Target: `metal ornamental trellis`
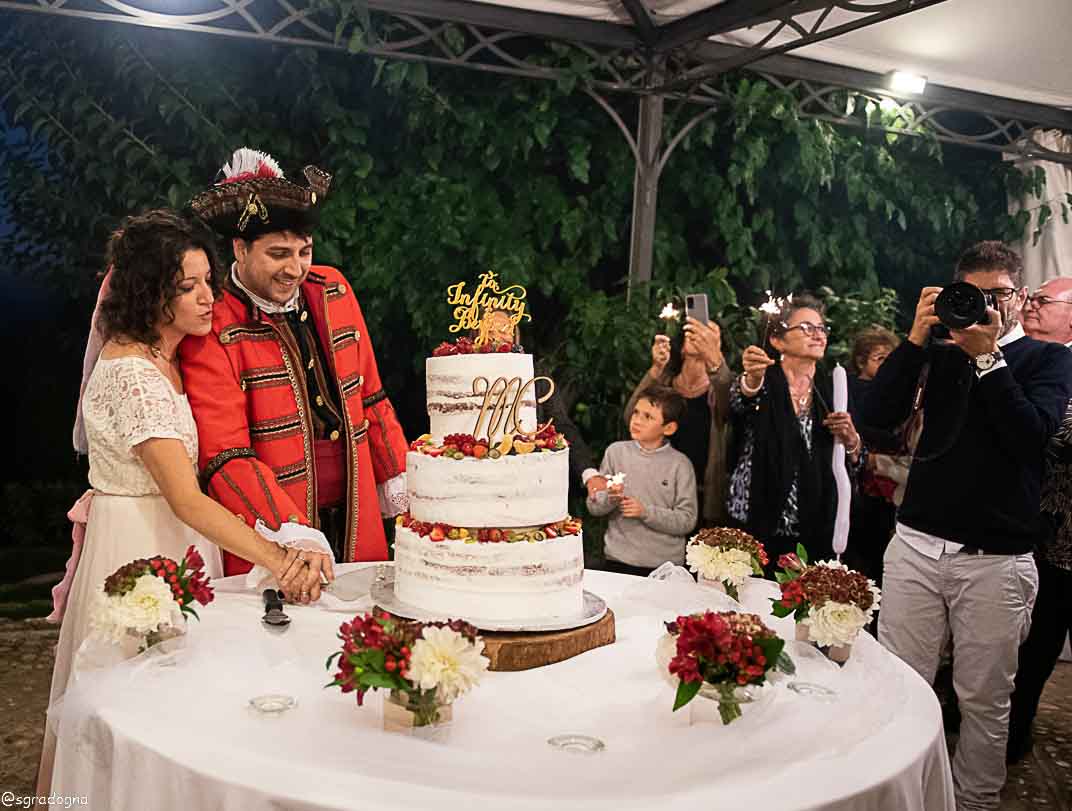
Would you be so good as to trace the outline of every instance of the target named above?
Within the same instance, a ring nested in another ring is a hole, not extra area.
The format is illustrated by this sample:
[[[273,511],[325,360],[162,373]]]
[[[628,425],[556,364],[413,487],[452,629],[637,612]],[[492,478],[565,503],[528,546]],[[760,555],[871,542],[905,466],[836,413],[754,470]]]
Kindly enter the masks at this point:
[[[717,110],[726,97],[713,80],[730,69],[749,68],[790,94],[799,114],[847,126],[866,127],[902,134],[929,134],[940,141],[1071,164],[1072,156],[1046,150],[1032,136],[1040,127],[1072,131],[1072,111],[935,86],[919,96],[896,94],[885,88],[881,75],[784,55],[789,51],[944,2],[940,0],[723,0],[683,15],[674,15],[675,0],[572,0],[579,16],[472,0],[360,0],[348,6],[344,0],[183,0],[186,12],[168,10],[177,0],[0,0],[0,8],[248,39],[285,45],[356,51],[378,58],[410,60],[543,80],[571,78],[606,111],[624,135],[636,161],[629,275],[630,284],[651,279],[658,180],[674,149],[695,126]],[[673,133],[663,133],[665,101],[695,106],[695,113]],[[753,46],[741,47],[714,42],[712,37],[752,28],[761,34]],[[623,94],[637,99],[637,125],[631,128],[608,97]]]

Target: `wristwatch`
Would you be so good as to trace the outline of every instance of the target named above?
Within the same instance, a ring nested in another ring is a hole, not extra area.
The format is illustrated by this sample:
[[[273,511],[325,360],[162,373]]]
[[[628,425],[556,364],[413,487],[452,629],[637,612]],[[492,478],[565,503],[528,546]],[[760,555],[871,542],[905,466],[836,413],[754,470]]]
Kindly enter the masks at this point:
[[[998,349],[993,352],[985,353],[975,357],[974,361],[977,371],[982,372],[987,371],[995,366],[999,361],[1003,359],[1003,353]]]

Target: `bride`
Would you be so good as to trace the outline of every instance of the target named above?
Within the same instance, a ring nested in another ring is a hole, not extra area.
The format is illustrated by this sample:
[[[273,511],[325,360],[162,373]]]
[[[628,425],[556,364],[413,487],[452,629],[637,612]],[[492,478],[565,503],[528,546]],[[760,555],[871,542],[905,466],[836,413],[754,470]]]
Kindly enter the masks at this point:
[[[191,544],[199,547],[209,574],[220,574],[218,546],[267,569],[290,599],[306,603],[319,597],[322,576],[330,583],[335,577],[330,549],[322,553],[312,529],[308,541],[285,547],[267,540],[202,492],[197,481],[198,439],[175,353],[186,334],[203,335],[211,330],[213,301],[219,290],[213,236],[205,227],[171,211],[162,209],[127,218],[108,245],[110,271],[94,319],[105,342],[83,392],[80,415],[87,440],[92,494],[84,541],[66,599],[52,680],[50,707],[65,692],[77,652],[88,633],[95,594],[110,573],[133,560],[161,554],[180,561]],[[48,795],[55,740],[47,730],[37,793]],[[60,593],[56,610],[64,604]]]

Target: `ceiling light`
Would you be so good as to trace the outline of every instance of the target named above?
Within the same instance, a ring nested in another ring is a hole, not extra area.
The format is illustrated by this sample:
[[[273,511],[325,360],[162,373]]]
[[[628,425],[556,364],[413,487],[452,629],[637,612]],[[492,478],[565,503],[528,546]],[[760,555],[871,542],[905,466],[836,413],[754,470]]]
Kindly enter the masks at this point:
[[[925,77],[904,71],[895,70],[890,72],[885,75],[885,82],[888,89],[896,93],[920,95],[924,92],[927,82]]]

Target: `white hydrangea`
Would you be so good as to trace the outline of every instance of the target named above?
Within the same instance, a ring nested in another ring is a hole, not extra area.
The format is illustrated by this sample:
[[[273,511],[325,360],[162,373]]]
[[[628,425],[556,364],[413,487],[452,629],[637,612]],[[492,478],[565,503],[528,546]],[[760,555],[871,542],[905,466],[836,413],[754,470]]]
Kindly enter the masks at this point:
[[[852,604],[828,601],[821,606],[812,608],[807,617],[800,621],[809,628],[810,640],[823,647],[848,645],[854,642],[859,632],[869,621],[869,613]]]
[[[686,562],[690,569],[709,580],[726,583],[739,588],[753,572],[751,555],[742,549],[713,547],[701,542],[689,543],[686,552]]]
[[[437,689],[437,698],[444,703],[449,703],[476,685],[489,667],[489,660],[482,654],[483,644],[480,639],[474,644],[459,633],[447,627],[425,627],[421,638],[414,642],[408,677],[421,689]]]
[[[97,593],[96,604],[90,618],[91,627],[105,637],[118,644],[128,632],[138,635],[144,635],[163,626],[179,626],[184,622],[181,609],[175,600],[169,586],[163,579],[152,574],[144,574],[136,580],[133,589],[121,596],[107,596],[101,586]]]

